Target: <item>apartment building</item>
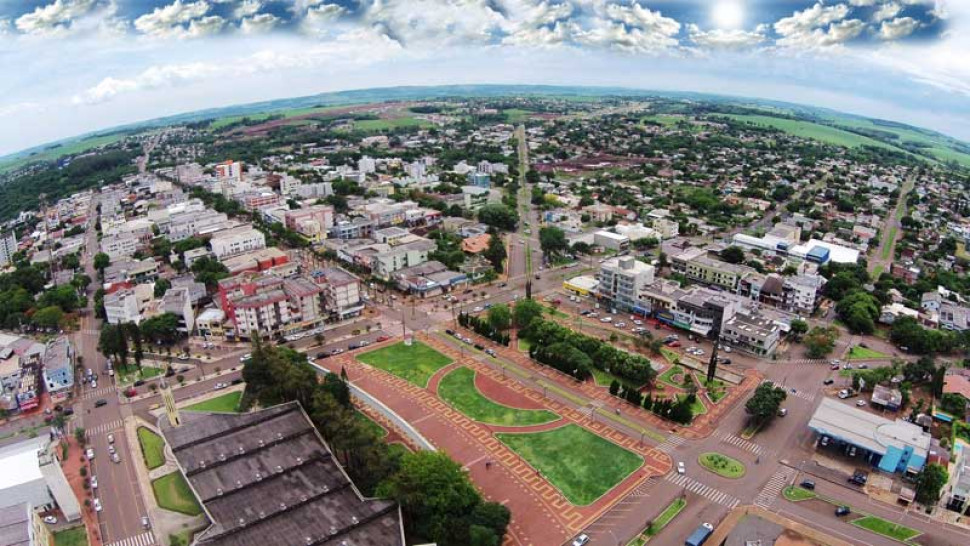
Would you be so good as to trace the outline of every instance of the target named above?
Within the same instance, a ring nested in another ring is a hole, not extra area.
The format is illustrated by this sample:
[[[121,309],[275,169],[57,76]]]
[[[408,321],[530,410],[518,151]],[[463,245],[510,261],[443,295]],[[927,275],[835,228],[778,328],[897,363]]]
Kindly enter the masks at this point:
[[[653,266],[640,261],[631,256],[607,259],[601,265],[598,277],[599,283],[598,289],[600,297],[610,301],[614,307],[625,310],[632,310],[641,305],[641,289],[654,282],[655,270]]]
[[[629,237],[608,231],[603,230],[594,233],[593,240],[596,245],[607,249],[619,251],[628,250],[630,243]]]
[[[108,235],[103,237],[100,243],[100,251],[109,256],[113,260],[130,257],[137,251],[140,242],[136,236],[129,234],[122,235]]]
[[[18,242],[13,231],[9,231],[0,236],[0,267],[4,267],[8,265],[13,261],[13,257],[18,249]]]
[[[142,319],[142,313],[153,298],[153,285],[143,284],[130,288],[122,289],[106,295],[103,301],[107,322],[111,324],[140,323]]]
[[[325,239],[330,229],[334,227],[334,208],[330,206],[318,205],[301,209],[286,211],[284,214],[284,225],[288,228],[298,232],[314,242]]]
[[[490,191],[487,188],[476,186],[467,185],[462,187],[462,204],[465,209],[473,211],[476,211],[488,203],[488,199]]]
[[[687,278],[697,282],[721,287],[735,293],[739,291],[741,280],[756,270],[752,268],[737,264],[733,264],[712,258],[704,248],[693,247],[671,258],[671,267],[673,271],[684,274]]]
[[[368,238],[373,234],[375,227],[374,222],[368,218],[356,217],[349,220],[343,220],[336,223],[330,230],[330,237],[336,239],[357,239]]]
[[[249,211],[255,211],[267,207],[279,205],[281,201],[281,196],[277,193],[269,191],[253,191],[234,195],[233,198],[242,205],[242,207]]]
[[[804,315],[809,315],[816,310],[822,298],[822,290],[826,281],[821,275],[808,274],[786,277],[776,274],[763,275],[755,272],[744,277],[739,284],[738,293],[754,301],[770,305],[779,309]]]
[[[213,253],[218,259],[236,255],[255,250],[261,249],[266,247],[265,235],[261,232],[250,225],[247,225],[218,232],[214,234],[209,243]]]
[[[678,299],[675,307],[668,312],[672,319],[671,324],[705,337],[712,335],[721,330],[724,323],[731,319],[741,307],[738,297],[702,287],[695,287]],[[666,314],[657,314],[658,319],[665,322]]]
[[[181,241],[197,235],[202,235],[233,227],[236,223],[228,218],[226,214],[207,209],[202,211],[187,211],[172,215],[166,225],[160,226],[160,230],[170,241],[175,242]]]
[[[66,399],[71,395],[74,385],[75,359],[75,349],[67,337],[58,337],[47,344],[43,359],[43,368],[42,375],[47,391],[51,396],[52,400],[57,401]]]
[[[337,320],[342,320],[359,315],[365,309],[361,295],[361,283],[360,279],[342,268],[336,267],[329,267],[311,273],[311,280],[324,289],[323,296],[325,308],[331,316]]]
[[[747,311],[741,311],[736,313],[723,323],[720,332],[721,341],[736,349],[756,355],[770,358],[774,355],[781,338],[781,327],[769,318]]]
[[[257,335],[267,338],[274,338],[314,327],[322,323],[326,317],[323,294],[324,288],[305,278],[283,278],[271,275],[244,274],[237,277],[222,280],[219,284],[219,298],[222,309],[233,324],[233,336],[239,339],[251,339]]]

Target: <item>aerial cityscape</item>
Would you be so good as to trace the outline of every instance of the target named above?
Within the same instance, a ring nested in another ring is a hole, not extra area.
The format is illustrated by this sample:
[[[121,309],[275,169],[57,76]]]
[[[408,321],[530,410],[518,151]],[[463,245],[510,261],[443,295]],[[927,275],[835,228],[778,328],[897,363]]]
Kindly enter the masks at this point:
[[[0,103],[0,470],[0,546],[319,546],[968,545],[970,541],[970,79],[969,4],[936,0],[659,0],[655,1],[411,0],[341,2],[314,0],[32,0],[0,4],[0,60],[9,76]]]

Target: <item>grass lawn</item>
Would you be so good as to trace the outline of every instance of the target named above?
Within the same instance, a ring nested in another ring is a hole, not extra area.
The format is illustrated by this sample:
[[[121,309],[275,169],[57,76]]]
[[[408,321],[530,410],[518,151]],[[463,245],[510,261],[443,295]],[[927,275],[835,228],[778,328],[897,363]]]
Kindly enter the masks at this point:
[[[491,424],[510,426],[523,426],[540,424],[550,422],[558,419],[557,414],[544,410],[528,410],[509,407],[493,401],[483,395],[475,385],[475,372],[469,368],[461,367],[451,371],[441,379],[438,389],[438,395],[456,409],[476,421]]]
[[[677,498],[669,505],[665,509],[657,518],[653,520],[652,524],[646,529],[646,533],[651,536],[656,535],[686,507],[687,503],[684,498]]]
[[[590,370],[597,386],[609,387],[614,380],[618,381],[621,385],[628,386],[629,382],[610,373],[596,368],[591,368]]]
[[[164,447],[164,440],[157,434],[145,427],[138,427],[137,432],[138,440],[140,445],[145,463],[149,470],[157,468],[161,466],[165,463]]]
[[[906,541],[921,534],[921,532],[911,528],[904,526],[870,515],[852,521],[851,524],[898,541]]]
[[[658,381],[674,387],[683,388],[684,384],[683,379],[686,378],[688,373],[686,369],[680,366],[671,366],[658,377]],[[681,381],[676,381],[674,378],[679,375],[681,377]]]
[[[829,144],[848,147],[872,146],[883,149],[900,150],[900,148],[888,145],[875,139],[840,129],[806,121],[796,120],[760,115],[748,115],[718,114],[718,115],[757,125],[772,127],[802,138],[806,138]]]
[[[700,399],[700,396],[697,396],[695,400],[691,405],[691,410],[694,417],[704,414],[707,412],[706,408]],[[688,395],[684,394],[677,395],[678,400],[685,398]]]
[[[709,452],[701,454],[698,458],[698,463],[706,469],[723,477],[735,479],[744,476],[745,472],[745,466],[740,461],[718,453]]]
[[[720,402],[728,393],[726,389],[711,389],[706,392],[708,398],[712,403],[716,404]]]
[[[152,482],[153,491],[159,506],[164,509],[185,514],[191,516],[201,515],[202,510],[181,472],[177,471],[157,479]]]
[[[679,361],[679,354],[672,350],[665,347],[661,347],[661,354],[671,363],[675,363],[673,362]]]
[[[816,497],[816,494],[812,491],[796,486],[788,486],[783,490],[783,494],[786,499],[795,502],[812,499]]]
[[[499,439],[538,470],[573,504],[582,506],[590,504],[607,492],[642,465],[643,460],[640,456],[594,434],[575,424],[570,424],[556,429],[535,433],[500,433],[496,435]]]
[[[209,412],[237,413],[242,396],[242,391],[235,391],[189,406],[183,409],[190,411]]]
[[[893,245],[892,242],[895,238],[897,233],[898,228],[896,225],[892,225],[889,232],[884,240],[884,246],[881,253],[881,258],[884,260],[888,260],[893,249]]]
[[[526,339],[522,338],[518,338],[517,342],[518,344],[518,348],[520,351],[527,352],[531,349],[531,343]]]
[[[850,360],[879,359],[884,359],[891,358],[891,356],[881,352],[859,346],[853,346],[850,350],[846,358]]]
[[[430,378],[435,372],[451,363],[451,359],[423,343],[415,341],[409,347],[403,341],[377,350],[359,354],[356,359],[402,378],[421,387],[426,387]]]
[[[359,411],[354,412],[355,419],[362,423],[364,427],[371,430],[379,438],[383,438],[388,435],[388,431],[379,424],[371,419],[369,416]]]
[[[884,267],[881,263],[874,268],[871,278],[872,277],[874,281],[879,279],[884,269]]]
[[[85,528],[84,525],[57,532],[53,534],[54,542],[54,546],[85,546],[89,545]]]
[[[432,124],[424,120],[408,117],[401,118],[368,120],[362,120],[354,121],[354,129],[358,131],[369,132],[376,132],[405,127],[428,127]]]
[[[116,370],[119,384],[130,384],[139,379],[145,379],[145,380],[159,376],[164,373],[165,368],[145,365],[142,366],[140,371],[133,365],[129,365],[128,367]]]

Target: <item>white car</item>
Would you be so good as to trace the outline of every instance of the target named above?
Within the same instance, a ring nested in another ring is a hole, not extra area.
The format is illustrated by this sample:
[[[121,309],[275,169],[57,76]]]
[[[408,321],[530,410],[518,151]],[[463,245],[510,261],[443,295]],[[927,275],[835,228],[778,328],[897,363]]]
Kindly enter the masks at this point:
[[[685,474],[686,472],[685,463],[681,461],[677,463],[677,470],[678,474]]]
[[[102,510],[102,505],[100,499],[96,498],[93,501],[93,503],[94,507],[97,512],[101,512]]]
[[[107,436],[107,440],[109,444],[114,444],[115,440],[113,434],[109,433]]]
[[[843,389],[838,392],[838,397],[841,399],[845,399],[849,397],[849,393],[847,390]]]
[[[581,534],[575,538],[572,543],[572,546],[584,546],[589,543],[589,536],[585,534]]]
[[[624,322],[619,322],[614,325],[619,328],[623,328],[626,327],[626,323]]]
[[[109,445],[108,447],[108,451],[110,455],[112,455],[116,454],[116,450],[114,446],[113,445]]]
[[[92,474],[90,482],[90,485],[92,489],[97,489],[98,487],[98,483],[97,476],[93,475]]]
[[[638,326],[642,326],[643,322],[640,320],[633,320],[634,324]]]
[[[226,383],[218,382],[220,383],[216,383],[214,387],[214,390],[220,390],[226,388],[228,385]]]
[[[58,520],[55,516],[45,516],[43,519],[44,523],[50,524],[52,525],[57,524]]]
[[[240,362],[245,362],[253,357],[251,353],[248,353],[240,357]]]
[[[93,460],[95,457],[95,452],[93,448],[88,448],[86,451],[86,458],[89,460]]]
[[[604,323],[608,323],[612,322],[612,317],[606,316],[608,317],[603,317],[603,318],[599,320]]]
[[[111,455],[111,459],[113,463],[120,463],[121,461],[120,457],[118,453],[115,453]]]
[[[863,400],[858,400],[855,404],[859,407],[864,407],[866,404],[867,403]]]
[[[478,306],[473,309],[473,312],[478,313],[479,313],[483,311],[483,308],[479,306]]]

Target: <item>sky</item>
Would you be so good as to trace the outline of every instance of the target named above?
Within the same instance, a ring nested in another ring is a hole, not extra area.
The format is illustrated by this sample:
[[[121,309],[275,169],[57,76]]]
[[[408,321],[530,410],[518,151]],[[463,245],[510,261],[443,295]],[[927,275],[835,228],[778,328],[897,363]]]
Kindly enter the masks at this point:
[[[909,123],[970,140],[970,0],[16,0],[0,0],[0,155],[71,136],[153,118],[207,108],[341,90],[396,86],[492,83],[624,86],[638,89],[693,91],[788,101]]]

